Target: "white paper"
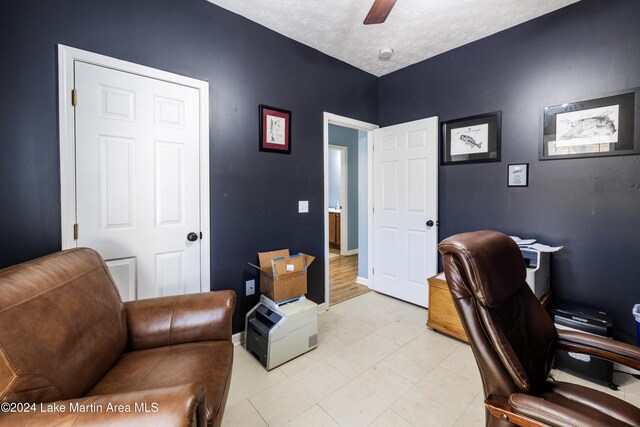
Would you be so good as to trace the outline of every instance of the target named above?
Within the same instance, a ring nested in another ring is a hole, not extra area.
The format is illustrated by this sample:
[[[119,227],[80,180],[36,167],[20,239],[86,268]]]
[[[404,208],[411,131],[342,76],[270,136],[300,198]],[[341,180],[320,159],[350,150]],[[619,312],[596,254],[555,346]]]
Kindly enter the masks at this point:
[[[534,239],[522,239],[516,236],[509,236],[510,238],[516,242],[519,246],[522,245],[529,245],[534,243],[537,241]]]
[[[556,252],[562,249],[564,246],[555,247],[551,247],[551,246],[539,243],[534,243],[537,241],[534,239],[522,239],[516,236],[508,236],[517,243],[519,247],[524,248],[528,248],[540,251],[541,252]]]
[[[520,246],[523,248],[530,248],[536,250],[540,252],[556,252],[562,249],[564,247],[562,246],[556,247],[552,247],[544,244],[536,243],[534,244]]]
[[[445,273],[444,272],[435,277],[440,280],[446,281]]]
[[[294,265],[292,264],[287,264],[286,266],[286,270],[289,271],[294,271]]]
[[[482,124],[463,128],[452,129],[450,142],[451,146],[451,155],[465,155],[477,153],[488,153],[488,124]]]

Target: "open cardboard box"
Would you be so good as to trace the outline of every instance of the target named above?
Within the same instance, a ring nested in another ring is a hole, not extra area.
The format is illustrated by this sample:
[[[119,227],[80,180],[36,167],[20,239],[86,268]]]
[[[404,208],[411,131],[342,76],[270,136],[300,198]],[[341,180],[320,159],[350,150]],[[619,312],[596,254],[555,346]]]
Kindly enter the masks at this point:
[[[301,253],[291,256],[288,249],[258,253],[260,267],[250,263],[249,264],[260,271],[260,292],[265,295],[273,301],[278,302],[306,294],[307,290],[307,269],[316,257]]]

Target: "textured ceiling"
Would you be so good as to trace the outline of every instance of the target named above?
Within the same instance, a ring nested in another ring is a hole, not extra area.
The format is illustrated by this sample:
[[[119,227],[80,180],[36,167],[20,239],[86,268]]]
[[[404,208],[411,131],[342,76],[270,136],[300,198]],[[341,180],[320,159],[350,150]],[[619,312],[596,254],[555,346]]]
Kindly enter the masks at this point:
[[[374,0],[207,0],[212,3],[245,17],[270,29],[377,76],[386,74],[564,7],[580,0],[398,0],[385,23],[366,26],[362,23]],[[394,55],[386,62],[377,58],[379,50],[385,47],[394,48]]]

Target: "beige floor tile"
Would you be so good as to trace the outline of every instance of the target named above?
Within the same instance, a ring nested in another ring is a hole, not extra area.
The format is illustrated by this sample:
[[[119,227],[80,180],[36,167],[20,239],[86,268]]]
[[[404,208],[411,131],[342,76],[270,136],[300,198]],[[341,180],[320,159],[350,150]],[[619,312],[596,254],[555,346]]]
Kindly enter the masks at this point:
[[[377,328],[370,323],[362,320],[356,317],[348,316],[329,310],[325,316],[319,320],[319,331],[332,335],[345,343],[350,344],[374,332]],[[339,306],[348,303],[348,301],[337,305]]]
[[[334,420],[318,405],[314,405],[286,425],[288,427],[340,427],[340,425]]]
[[[250,401],[262,417],[266,420],[270,427],[275,427],[284,425],[314,405],[319,401],[347,383],[348,379],[324,361],[320,361],[306,369],[253,396]]]
[[[409,318],[407,319],[403,317],[394,321],[379,329],[374,333],[400,346],[405,345],[419,335],[427,330],[427,328],[424,322],[417,321],[413,318]]]
[[[614,383],[619,384],[621,388],[624,393],[624,399],[633,405],[640,407],[640,380],[633,377],[633,376],[621,373],[616,372],[614,375]]]
[[[481,378],[477,364],[470,346],[465,344],[462,344],[457,348],[441,362],[440,366],[467,379],[480,385],[482,385]]]
[[[454,424],[455,427],[476,427],[485,425],[485,420],[484,397],[483,393],[479,392],[472,402],[467,407]]]
[[[242,345],[238,345],[234,347],[234,351],[233,370],[236,371],[242,370],[250,365],[257,363],[254,357],[253,357],[246,351]]]
[[[368,427],[413,427],[413,425],[392,410],[388,409],[374,421]]]
[[[317,348],[286,363],[280,366],[280,368],[287,376],[291,376],[298,372],[327,357],[346,347],[346,344],[332,335],[322,331],[319,331],[318,338],[318,346]]]
[[[478,385],[441,367],[436,367],[429,374],[413,387],[392,406],[393,410],[414,425],[444,427],[453,425],[460,416],[462,408],[466,408],[480,392]]]
[[[241,369],[233,369],[230,388],[227,403],[227,407],[232,407],[241,402],[277,383],[287,379],[286,375],[278,368],[268,371],[256,361],[252,359]],[[248,358],[252,356],[247,354]]]
[[[327,363],[334,367],[349,378],[353,379],[398,349],[398,346],[385,339],[374,334],[371,334],[346,347],[325,359]]]
[[[389,368],[377,366],[368,370],[351,382],[319,403],[322,408],[334,419],[343,426],[366,426],[377,418],[411,387],[412,383],[402,377]]]
[[[225,411],[222,422],[222,427],[267,427],[266,423],[247,399],[231,408],[224,409]]]
[[[419,381],[423,378],[433,369],[458,348],[462,345],[457,341],[428,330],[419,335],[407,344],[383,360],[380,364],[389,367],[409,380],[415,383]]]

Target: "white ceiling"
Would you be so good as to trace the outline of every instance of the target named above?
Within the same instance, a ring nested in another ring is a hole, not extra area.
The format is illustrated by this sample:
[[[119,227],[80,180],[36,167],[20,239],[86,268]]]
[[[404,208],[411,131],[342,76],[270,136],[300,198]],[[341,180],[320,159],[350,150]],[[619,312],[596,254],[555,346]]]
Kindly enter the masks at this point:
[[[377,76],[386,74],[556,10],[580,0],[398,0],[385,23],[376,25],[362,25],[363,21],[374,0],[207,0],[212,3],[245,17],[270,29]],[[395,52],[391,59],[384,61],[378,59],[379,49],[390,46]]]

